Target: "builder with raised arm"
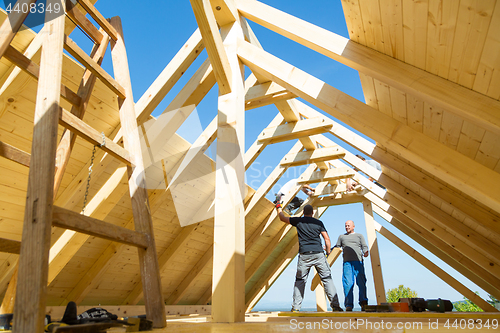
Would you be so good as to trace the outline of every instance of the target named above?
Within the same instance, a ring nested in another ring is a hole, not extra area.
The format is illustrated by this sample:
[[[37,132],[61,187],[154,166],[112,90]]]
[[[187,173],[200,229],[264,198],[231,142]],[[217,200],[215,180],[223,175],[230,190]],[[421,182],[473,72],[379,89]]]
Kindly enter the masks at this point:
[[[355,225],[352,220],[345,221],[345,227],[346,233],[339,236],[338,240],[335,247],[341,247],[343,250],[343,279],[342,277],[345,300],[344,306],[345,304],[346,311],[352,311],[353,307],[353,294],[354,282],[356,281],[359,291],[359,303],[363,312],[368,301],[366,291],[366,279],[363,261],[363,257],[368,257],[368,247],[362,234],[355,233],[354,230]]]
[[[304,295],[306,281],[311,267],[315,267],[322,281],[332,309],[332,311],[344,311],[340,307],[337,293],[331,275],[331,271],[324,254],[320,234],[323,238],[325,243],[325,247],[328,256],[331,246],[330,239],[322,221],[313,217],[313,207],[307,204],[304,208],[302,217],[288,217],[283,213],[280,201],[278,200],[276,207],[280,220],[297,228],[299,244],[299,255],[293,297],[292,312],[297,312],[300,310]]]

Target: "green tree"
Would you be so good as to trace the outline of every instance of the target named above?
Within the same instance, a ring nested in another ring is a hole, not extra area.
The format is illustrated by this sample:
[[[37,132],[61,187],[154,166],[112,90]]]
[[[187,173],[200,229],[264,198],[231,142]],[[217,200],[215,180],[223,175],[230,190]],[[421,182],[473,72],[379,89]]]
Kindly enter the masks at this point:
[[[483,312],[483,310],[471,301],[468,299],[464,297],[463,301],[456,302],[453,304],[456,311],[463,312]],[[479,292],[474,292],[479,296]]]
[[[488,303],[489,303],[493,306],[494,306],[499,303],[500,303],[500,302],[496,297],[492,295],[488,295],[490,299],[489,301],[488,299]]]
[[[404,287],[404,285],[399,285],[398,287],[393,289],[389,289],[386,294],[386,298],[388,303],[390,303],[399,302],[399,298],[413,298],[418,297],[417,292],[412,290],[408,287]]]

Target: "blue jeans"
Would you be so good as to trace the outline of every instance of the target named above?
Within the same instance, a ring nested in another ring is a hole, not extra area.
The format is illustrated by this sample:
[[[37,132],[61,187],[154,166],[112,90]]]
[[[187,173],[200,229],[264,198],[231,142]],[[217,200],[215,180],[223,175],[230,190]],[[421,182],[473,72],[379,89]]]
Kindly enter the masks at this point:
[[[362,261],[347,261],[343,263],[343,277],[342,279],[345,298],[345,307],[353,308],[353,294],[354,282],[355,280],[359,290],[359,304],[363,301],[368,301],[366,294],[366,278],[365,273],[364,266]]]
[[[311,267],[314,266],[323,283],[326,294],[330,302],[331,308],[340,307],[336,289],[331,276],[331,271],[326,259],[325,255],[322,253],[310,254],[299,254],[295,284],[294,288],[292,308],[296,310],[300,310],[304,295],[305,287],[308,275]]]

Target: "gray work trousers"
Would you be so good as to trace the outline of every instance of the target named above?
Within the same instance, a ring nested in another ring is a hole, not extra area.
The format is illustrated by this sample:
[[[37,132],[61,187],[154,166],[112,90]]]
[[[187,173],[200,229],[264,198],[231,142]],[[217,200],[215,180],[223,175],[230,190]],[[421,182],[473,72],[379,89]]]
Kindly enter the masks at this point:
[[[312,254],[300,253],[298,260],[296,277],[293,296],[292,310],[300,310],[304,295],[305,287],[308,275],[311,267],[314,266],[320,277],[324,287],[327,296],[330,302],[331,308],[340,307],[337,292],[331,276],[331,271],[324,253],[318,253]]]

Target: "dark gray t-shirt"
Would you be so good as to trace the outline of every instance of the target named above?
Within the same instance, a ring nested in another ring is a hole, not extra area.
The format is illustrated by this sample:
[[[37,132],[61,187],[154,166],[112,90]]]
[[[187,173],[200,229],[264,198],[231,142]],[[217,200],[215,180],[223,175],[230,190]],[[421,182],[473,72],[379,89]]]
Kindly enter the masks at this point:
[[[343,251],[343,261],[362,261],[363,255],[367,250],[368,252],[368,247],[363,236],[363,235],[353,232],[354,233],[340,235],[336,244],[336,247],[342,247]]]
[[[320,237],[321,232],[326,230],[322,221],[312,217],[291,217],[290,220],[291,225],[296,227],[299,241],[299,253],[307,252],[312,251],[319,252],[323,252],[323,249]]]

